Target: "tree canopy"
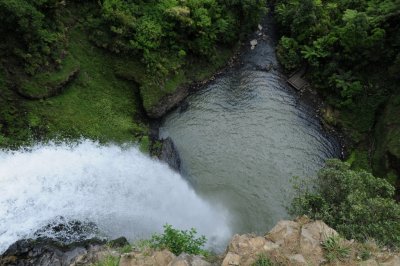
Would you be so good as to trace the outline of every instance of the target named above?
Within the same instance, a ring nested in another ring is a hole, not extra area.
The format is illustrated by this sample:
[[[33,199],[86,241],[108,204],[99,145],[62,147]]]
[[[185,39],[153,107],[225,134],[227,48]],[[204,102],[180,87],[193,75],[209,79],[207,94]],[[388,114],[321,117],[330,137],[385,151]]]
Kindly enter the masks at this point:
[[[275,10],[277,20],[282,32],[283,36],[279,43],[278,56],[281,62],[288,70],[292,71],[304,65],[309,65],[314,85],[338,96],[340,100],[335,104],[339,106],[351,107],[355,99],[365,92],[370,93],[368,81],[366,77],[376,67],[385,69],[391,79],[400,79],[400,0],[365,0],[361,1],[347,0],[342,1],[332,0],[277,0]]]
[[[400,247],[400,206],[394,199],[395,188],[383,179],[374,177],[373,175],[363,170],[355,171],[350,169],[349,165],[338,160],[329,160],[326,165],[318,174],[317,178],[313,179],[308,183],[300,183],[295,187],[297,192],[295,196],[290,210],[292,214],[299,215],[305,214],[314,219],[321,219],[334,228],[340,233],[350,239],[356,239],[362,241],[373,238],[381,244]]]

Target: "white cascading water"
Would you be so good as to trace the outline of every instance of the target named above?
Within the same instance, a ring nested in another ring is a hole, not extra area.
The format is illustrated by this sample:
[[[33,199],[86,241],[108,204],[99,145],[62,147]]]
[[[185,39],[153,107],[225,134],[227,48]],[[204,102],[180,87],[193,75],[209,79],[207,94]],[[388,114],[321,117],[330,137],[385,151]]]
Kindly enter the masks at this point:
[[[22,238],[32,237],[34,232],[60,216],[70,219],[95,222],[101,232],[112,238],[124,236],[131,240],[149,237],[153,233],[162,231],[162,226],[168,223],[179,229],[196,228],[200,234],[206,235],[209,240],[208,247],[223,247],[231,234],[226,213],[222,208],[214,207],[197,196],[182,177],[173,171],[165,164],[145,156],[134,146],[124,148],[114,145],[102,146],[92,141],[84,140],[76,144],[54,144],[38,145],[28,150],[10,151],[0,151],[0,254],[4,252],[9,245]]]

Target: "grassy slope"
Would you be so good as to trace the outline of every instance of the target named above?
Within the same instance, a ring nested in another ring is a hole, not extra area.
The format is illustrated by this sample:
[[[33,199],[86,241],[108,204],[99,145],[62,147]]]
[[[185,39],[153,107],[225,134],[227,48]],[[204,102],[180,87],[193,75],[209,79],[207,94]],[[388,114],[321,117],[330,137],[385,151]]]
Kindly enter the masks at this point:
[[[4,87],[0,92],[0,100],[4,103],[0,108],[0,127],[0,147],[10,147],[30,144],[32,140],[75,139],[82,137],[98,140],[102,142],[115,142],[120,143],[140,141],[142,150],[149,151],[148,124],[141,119],[141,106],[148,110],[166,95],[174,92],[178,87],[183,86],[209,78],[220,68],[225,65],[233,52],[231,48],[221,48],[211,63],[208,59],[189,59],[182,63],[182,68],[173,75],[161,86],[151,82],[142,63],[135,58],[116,55],[95,46],[89,41],[87,32],[85,32],[85,17],[93,6],[89,4],[77,7],[71,6],[65,12],[64,23],[70,27],[68,37],[68,54],[62,64],[62,68],[56,71],[41,73],[29,79],[22,75],[14,77],[10,84],[21,83],[28,94],[45,94],[47,85],[51,86],[63,80],[75,69],[80,68],[79,76],[68,85],[61,95],[41,100],[27,100],[18,95],[11,86],[1,85],[5,79],[0,70],[0,86]]]
[[[138,101],[135,97],[135,83],[119,79],[114,75],[113,64],[116,58],[104,51],[91,45],[83,31],[78,27],[71,32],[69,48],[70,57],[74,59],[80,67],[80,73],[77,79],[67,89],[62,95],[45,100],[26,102],[27,109],[30,110],[30,122],[32,126],[41,125],[46,125],[48,130],[47,138],[54,138],[59,136],[75,138],[81,136],[102,141],[112,141],[121,142],[134,141],[136,137],[146,134],[147,127],[135,119],[138,114]]]
[[[75,71],[79,70],[79,63],[71,56],[67,56],[63,61],[61,65],[61,69],[58,71],[47,72],[47,71],[34,76],[33,78],[22,78],[20,84],[19,88],[20,92],[27,96],[41,98],[45,96],[49,95],[49,92],[52,88],[57,86],[61,83],[68,79],[68,76]]]

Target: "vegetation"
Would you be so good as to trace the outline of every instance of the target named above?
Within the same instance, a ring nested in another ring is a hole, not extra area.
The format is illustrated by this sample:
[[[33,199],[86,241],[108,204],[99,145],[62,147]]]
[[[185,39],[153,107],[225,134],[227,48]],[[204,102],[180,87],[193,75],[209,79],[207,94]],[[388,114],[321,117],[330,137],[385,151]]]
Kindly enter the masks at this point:
[[[289,72],[305,67],[307,71],[307,76],[317,90],[326,98],[328,103],[337,111],[335,117],[330,117],[329,121],[334,125],[342,127],[356,149],[354,155],[363,155],[351,158],[355,168],[364,167],[374,170],[375,174],[385,178],[394,169],[387,166],[383,169],[382,165],[389,165],[387,160],[378,166],[373,158],[371,150],[381,148],[373,145],[382,138],[378,131],[374,136],[375,125],[386,102],[394,95],[399,95],[398,84],[400,76],[400,0],[365,0],[361,1],[345,0],[275,0],[275,15],[282,35],[277,49],[278,59]],[[398,138],[394,145],[400,145],[400,139]],[[395,174],[400,177],[400,171]]]
[[[241,36],[257,23],[265,7],[265,2],[256,0],[236,1],[195,0],[185,1],[170,0],[140,1],[104,0],[100,1],[12,0],[1,0],[0,5],[0,34],[5,37],[0,40],[0,136],[0,147],[16,147],[28,144],[32,141],[60,138],[75,138],[85,137],[102,141],[128,142],[140,141],[143,150],[149,150],[148,127],[142,107],[148,112],[166,95],[174,92],[177,88],[208,78],[227,62]]]
[[[179,230],[175,229],[170,225],[166,224],[164,227],[164,233],[160,235],[157,234],[153,235],[150,241],[150,247],[157,249],[167,249],[176,255],[180,255],[181,253],[185,253],[197,255],[199,254],[206,255],[209,253],[203,249],[203,247],[207,240],[206,240],[205,236],[196,237],[197,231],[193,228],[188,231],[186,230]]]
[[[363,170],[351,170],[349,165],[338,160],[329,160],[326,165],[318,174],[317,178],[312,180],[308,183],[301,182],[297,184],[296,189],[297,193],[293,200],[290,212],[296,215],[306,214],[313,219],[320,219],[324,221],[348,239],[355,239],[362,241],[372,238],[381,244],[393,247],[400,247],[400,205],[393,199],[395,191],[394,187],[390,183],[383,179],[374,177],[373,175]]]
[[[125,72],[141,85],[141,93],[145,110],[151,110],[165,94],[174,92],[179,85],[190,83],[189,75],[198,75],[184,70],[202,58],[207,58],[207,68],[215,64],[207,73],[206,78],[227,60],[226,51],[227,47],[231,48],[241,35],[257,23],[263,10],[265,9],[265,1],[248,0],[244,1],[224,1],[202,0],[179,1],[173,0],[127,2],[116,0],[102,0],[96,13],[89,18],[88,23],[92,33],[91,38],[96,45],[107,49],[116,54],[136,58],[141,64],[141,68],[145,68],[145,73],[139,77],[136,73],[129,74]],[[202,67],[198,67],[194,72],[201,71]]]
[[[274,265],[268,257],[263,254],[261,254],[256,261],[256,262],[253,263],[253,266],[272,266]]]
[[[220,44],[231,44],[237,40],[237,36],[243,32],[243,28],[247,28],[258,22],[260,14],[259,10],[265,8],[265,2],[252,0],[242,1],[222,1],[200,0],[179,1],[173,0],[127,2],[118,0],[102,0],[100,4],[99,13],[90,21],[94,29],[92,37],[95,43],[116,53],[127,53],[138,56],[142,59],[149,71],[162,77],[171,74],[175,74],[187,56],[193,55],[211,58],[216,55],[216,47]]]
[[[120,258],[118,257],[110,256],[108,256],[104,259],[99,261],[92,265],[93,266],[118,266]]]
[[[338,236],[329,236],[322,244],[322,246],[325,252],[325,258],[329,261],[327,262],[342,261],[344,260],[350,256],[350,252],[351,250],[349,246],[345,244],[343,239],[342,239]]]
[[[25,71],[29,74],[33,74],[42,69],[50,66],[59,64],[62,56],[61,51],[65,44],[65,29],[59,18],[63,8],[62,2],[51,0],[35,0],[31,1],[21,0],[2,0],[0,3],[0,23],[1,21],[0,33],[3,38],[0,40],[1,56],[10,54],[16,57],[24,66]]]

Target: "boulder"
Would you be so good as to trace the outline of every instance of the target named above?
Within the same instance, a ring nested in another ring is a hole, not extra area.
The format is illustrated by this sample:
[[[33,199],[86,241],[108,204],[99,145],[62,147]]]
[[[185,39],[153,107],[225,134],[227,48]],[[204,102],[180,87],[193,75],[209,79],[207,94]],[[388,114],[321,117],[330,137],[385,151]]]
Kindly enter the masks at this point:
[[[281,246],[283,245],[288,249],[293,249],[297,248],[300,236],[301,226],[299,223],[292,221],[281,221],[267,234],[266,238],[277,244]]]
[[[300,252],[305,256],[313,261],[317,261],[323,257],[323,250],[321,244],[323,242],[329,237],[338,235],[338,233],[334,230],[321,221],[313,221],[315,222],[308,223],[302,226],[300,235],[299,244]]]
[[[240,263],[241,257],[238,255],[231,252],[228,252],[228,253],[225,257],[222,263],[222,266],[233,266],[240,265]]]
[[[251,49],[252,50],[258,45],[258,41],[255,39],[254,39],[250,41]]]
[[[294,254],[296,255],[291,255],[287,256],[288,260],[290,263],[290,265],[297,266],[309,265],[302,254]]]
[[[307,265],[321,265],[326,261],[324,257],[324,253],[321,243],[325,241],[328,237],[338,235],[338,233],[321,221],[312,221],[305,217],[301,217],[293,221],[281,221],[264,237],[252,235],[235,235],[232,239],[228,246],[228,250],[222,265],[251,265],[255,263],[260,255],[264,255],[274,262],[284,265],[296,265],[300,266]]]
[[[31,239],[19,240],[8,248],[4,254],[0,256],[0,265],[16,265],[20,266],[27,265],[44,265],[42,266],[51,265],[58,266],[71,265],[79,257],[88,253],[92,249],[96,247],[101,247],[105,242],[97,239],[93,239],[77,242],[67,245],[48,238],[43,238],[41,239]]]

